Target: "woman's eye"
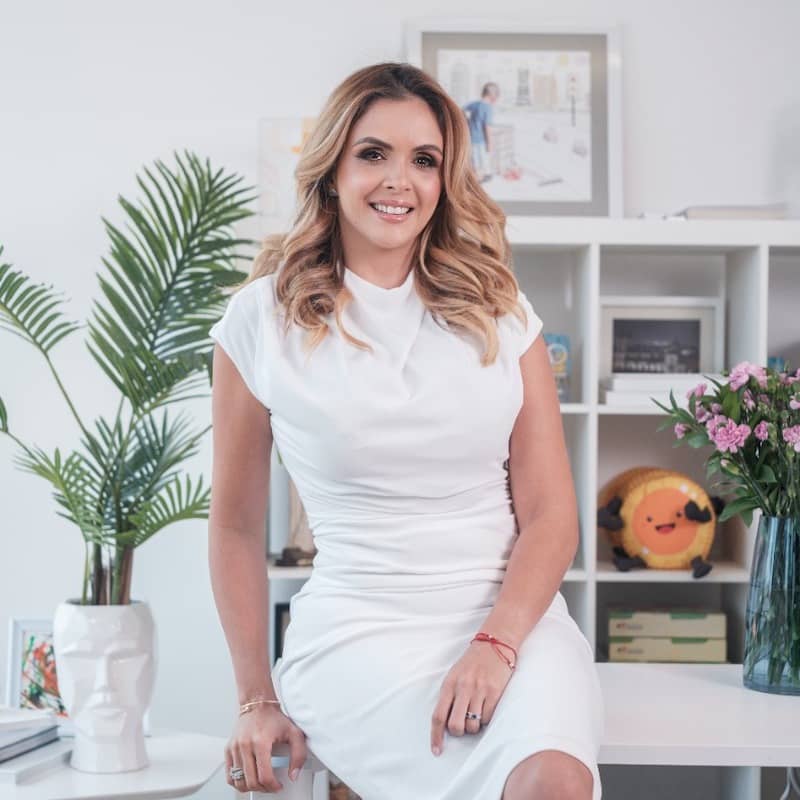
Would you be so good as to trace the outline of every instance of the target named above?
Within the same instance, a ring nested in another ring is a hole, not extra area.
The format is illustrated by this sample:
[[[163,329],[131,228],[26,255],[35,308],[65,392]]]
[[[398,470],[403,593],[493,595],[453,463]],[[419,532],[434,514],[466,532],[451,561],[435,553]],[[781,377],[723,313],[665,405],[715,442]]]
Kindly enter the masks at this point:
[[[359,157],[368,161],[374,161],[379,160],[370,157],[373,153],[383,158],[383,154],[378,150],[374,149],[370,149],[360,153]],[[428,155],[422,155],[417,157],[416,161],[423,160],[425,163],[421,165],[427,168],[432,167],[436,167],[437,165],[436,161]]]

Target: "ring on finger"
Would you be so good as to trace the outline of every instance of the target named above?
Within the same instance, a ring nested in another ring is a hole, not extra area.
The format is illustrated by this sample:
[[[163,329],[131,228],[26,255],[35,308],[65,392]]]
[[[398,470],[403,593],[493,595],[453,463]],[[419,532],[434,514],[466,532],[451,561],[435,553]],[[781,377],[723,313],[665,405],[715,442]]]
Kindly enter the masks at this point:
[[[482,714],[473,712],[467,711],[465,717],[468,720],[475,720],[480,721],[481,719],[481,715]]]
[[[229,774],[231,778],[235,781],[244,779],[245,776],[242,768],[234,766],[230,768]]]

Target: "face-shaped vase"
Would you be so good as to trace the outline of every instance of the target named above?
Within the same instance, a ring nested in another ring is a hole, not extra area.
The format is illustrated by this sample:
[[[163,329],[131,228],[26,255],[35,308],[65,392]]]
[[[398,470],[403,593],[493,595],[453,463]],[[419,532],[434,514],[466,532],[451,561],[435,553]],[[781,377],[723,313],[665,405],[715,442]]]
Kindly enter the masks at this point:
[[[75,740],[70,764],[76,769],[88,772],[119,772],[140,769],[148,764],[144,742],[143,719],[153,695],[156,662],[154,622],[147,603],[134,601],[129,605],[81,605],[75,600],[59,605],[54,620],[54,644],[59,692],[75,728]]]

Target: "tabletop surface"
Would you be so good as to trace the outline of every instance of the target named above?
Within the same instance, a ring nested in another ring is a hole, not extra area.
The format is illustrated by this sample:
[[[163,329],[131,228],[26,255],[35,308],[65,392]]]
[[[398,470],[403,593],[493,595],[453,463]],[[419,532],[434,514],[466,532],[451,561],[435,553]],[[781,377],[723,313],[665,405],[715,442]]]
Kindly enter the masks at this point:
[[[743,686],[743,668],[741,664],[615,663],[604,662],[596,664],[602,687],[606,711],[606,729],[598,761],[602,764],[668,764],[721,766],[800,766],[800,696],[776,695],[749,689]]]
[[[164,730],[153,730],[152,735],[145,738],[145,745],[150,764],[143,769],[119,773],[105,774],[81,772],[68,766],[68,756],[72,745],[67,738],[46,746],[62,752],[64,757],[60,765],[17,785],[0,786],[0,796],[5,800],[95,800],[113,798],[124,800],[139,800],[187,796],[197,791],[224,765],[224,749],[227,739],[199,734]],[[37,750],[18,758],[33,757]]]
[[[777,695],[746,689],[742,683],[742,664],[612,663],[596,663],[603,691],[606,725],[598,762],[604,764],[739,766],[800,766],[800,696]],[[0,786],[3,800],[94,800],[104,799],[137,800],[187,796],[202,787],[223,765],[226,738],[159,729],[145,739],[150,765],[142,770],[109,774],[84,773],[68,767],[69,739],[45,746],[63,754],[60,761],[46,772],[16,786]],[[288,745],[275,745],[272,762],[278,767],[288,760]],[[40,757],[44,749],[19,756],[19,760]],[[310,752],[307,766],[322,767]]]

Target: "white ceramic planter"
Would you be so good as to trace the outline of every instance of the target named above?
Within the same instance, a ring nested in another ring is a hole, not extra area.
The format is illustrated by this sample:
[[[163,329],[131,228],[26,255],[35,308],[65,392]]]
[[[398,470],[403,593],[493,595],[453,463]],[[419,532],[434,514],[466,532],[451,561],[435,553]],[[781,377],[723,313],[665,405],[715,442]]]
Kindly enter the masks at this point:
[[[75,736],[70,765],[81,772],[114,773],[142,769],[149,764],[145,747],[143,719],[152,698],[157,663],[155,625],[147,602],[133,600],[130,605],[81,605],[79,600],[68,600],[58,605],[54,618],[53,639],[59,692],[74,726]]]

